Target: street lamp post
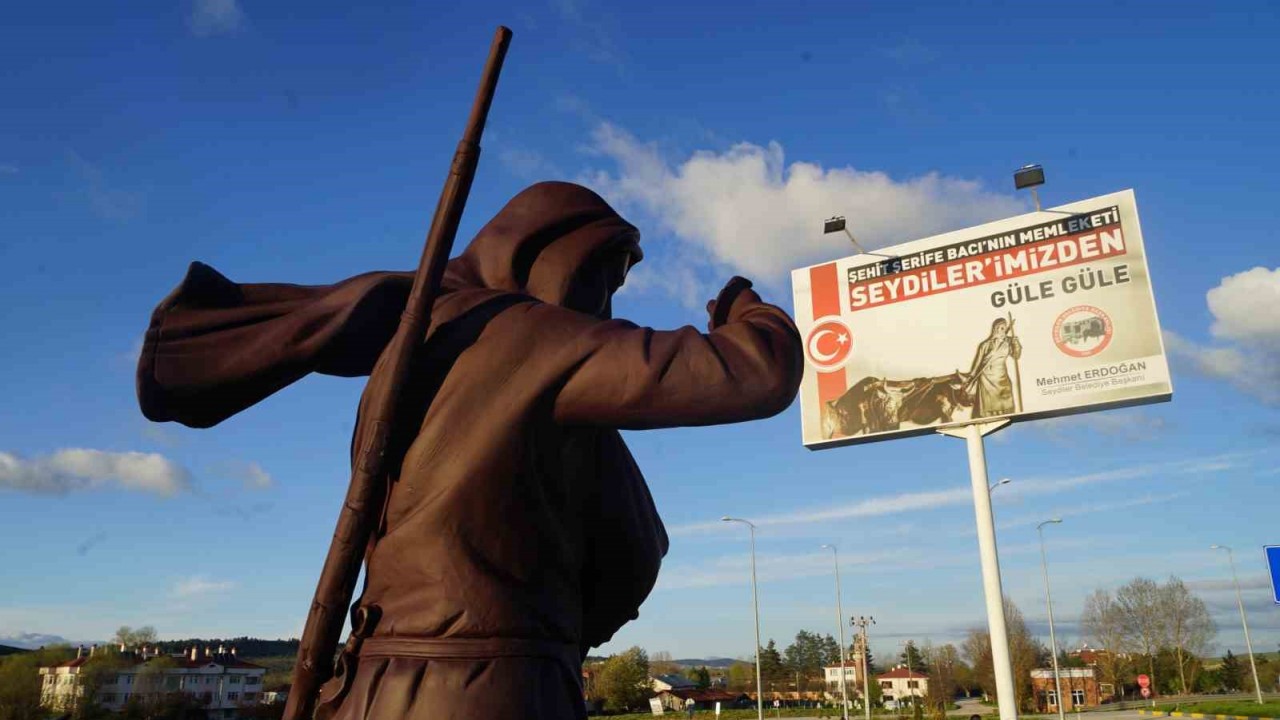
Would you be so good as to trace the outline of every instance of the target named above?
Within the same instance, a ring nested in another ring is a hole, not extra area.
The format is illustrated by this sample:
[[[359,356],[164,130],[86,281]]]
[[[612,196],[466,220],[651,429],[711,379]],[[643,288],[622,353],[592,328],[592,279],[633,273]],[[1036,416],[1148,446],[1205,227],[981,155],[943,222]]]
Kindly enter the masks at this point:
[[[755,624],[755,654],[757,697],[758,720],[763,720],[763,701],[760,662],[760,654],[761,650],[760,643],[759,616],[754,535],[755,525],[747,520],[725,516],[721,521],[728,522],[738,522],[747,525],[750,530],[752,583],[752,593]]]
[[[1058,524],[1062,522],[1061,518],[1054,518],[1037,524],[1037,531],[1039,535],[1042,560],[1042,568],[1045,586],[1051,643],[1052,665],[1054,676],[1056,699],[1059,720],[1065,720],[1064,701],[1061,684],[1055,633],[1052,602],[1051,598],[1043,531],[1043,527],[1048,524]]]
[[[823,548],[830,548],[833,552],[833,558],[835,569],[837,600],[837,616],[839,632],[840,652],[840,688],[842,700],[841,718],[847,720],[848,702],[846,683],[846,647],[843,626],[842,595],[841,591],[838,556],[838,548],[833,544],[822,545]]]
[[[1259,704],[1263,704],[1263,700],[1255,660],[1239,583],[1234,562],[1233,550],[1229,547],[1220,545],[1212,545],[1211,549],[1227,551],[1237,598],[1247,650],[1249,655],[1252,675],[1254,681],[1256,697]]]

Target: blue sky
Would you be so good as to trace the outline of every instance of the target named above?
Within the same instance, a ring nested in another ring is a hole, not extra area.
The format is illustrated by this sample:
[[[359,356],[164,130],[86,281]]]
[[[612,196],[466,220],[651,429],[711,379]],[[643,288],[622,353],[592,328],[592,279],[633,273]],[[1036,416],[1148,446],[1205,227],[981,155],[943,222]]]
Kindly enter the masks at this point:
[[[1063,3],[735,3],[730,10],[667,2],[285,4],[235,0],[177,3],[29,3],[12,10],[1,30],[0,199],[0,319],[7,351],[0,358],[0,589],[0,641],[41,633],[83,641],[108,637],[118,625],[154,624],[164,637],[298,634],[348,475],[346,453],[360,381],[312,377],[211,431],[146,423],[135,405],[132,365],[151,310],[197,258],[237,280],[326,283],[368,270],[414,265],[494,27],[503,22],[515,30],[458,247],[515,192],[536,179],[574,179],[598,189],[643,230],[648,256],[615,304],[617,315],[659,328],[706,323],[701,306],[735,271],[750,275],[770,298],[790,309],[787,269],[850,254],[846,243],[819,231],[822,218],[843,213],[866,242],[883,245],[1027,211],[1030,199],[1013,194],[1010,170],[1031,161],[1045,164],[1049,205],[1134,187],[1176,382],[1172,403],[1013,427],[988,440],[991,475],[1015,480],[994,495],[1006,589],[1038,630],[1045,618],[1034,523],[1057,514],[1066,521],[1047,530],[1060,636],[1073,643],[1082,597],[1139,576],[1181,575],[1208,600],[1220,625],[1218,650],[1243,648],[1225,559],[1207,549],[1214,542],[1235,546],[1258,650],[1280,644],[1280,607],[1270,604],[1260,546],[1280,542],[1275,526],[1280,389],[1280,256],[1273,239],[1276,100],[1263,87],[1277,71],[1277,9],[1262,3],[1171,5]],[[985,619],[963,443],[934,436],[814,453],[800,446],[798,406],[780,416],[750,425],[628,434],[673,539],[658,589],[605,652],[634,644],[680,657],[750,653],[751,609],[745,529],[708,522],[728,513],[758,521],[762,634],[785,643],[800,629],[836,632],[829,542],[841,547],[845,614],[874,614],[873,649],[883,658],[905,637],[952,642]],[[777,211],[763,224],[740,219],[762,204]]]

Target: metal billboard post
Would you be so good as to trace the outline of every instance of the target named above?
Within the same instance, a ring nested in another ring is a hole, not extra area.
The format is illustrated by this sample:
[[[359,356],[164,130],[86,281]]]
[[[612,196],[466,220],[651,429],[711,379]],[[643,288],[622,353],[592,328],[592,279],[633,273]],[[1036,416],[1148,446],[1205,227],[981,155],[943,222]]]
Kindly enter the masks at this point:
[[[1000,720],[1017,720],[1016,696],[1003,603],[1003,596],[983,437],[1007,425],[1010,421],[1002,420],[972,422],[964,425],[939,428],[938,433],[966,439],[974,502],[983,581]]]

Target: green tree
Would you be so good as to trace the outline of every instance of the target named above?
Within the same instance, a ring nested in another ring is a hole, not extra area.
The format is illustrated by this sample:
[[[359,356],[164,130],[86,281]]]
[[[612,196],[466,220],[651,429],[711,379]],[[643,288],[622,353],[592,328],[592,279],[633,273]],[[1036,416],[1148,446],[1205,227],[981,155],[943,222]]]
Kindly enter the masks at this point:
[[[693,670],[691,674],[694,681],[698,689],[703,690],[710,688],[711,679],[708,667],[702,666]]]
[[[41,677],[38,669],[43,666],[51,666],[75,657],[74,651],[65,645],[17,654],[0,659],[0,720],[39,720],[45,716],[45,712],[41,707]]]
[[[596,683],[596,691],[604,701],[606,709],[614,711],[624,711],[640,705],[652,692],[649,676],[649,662],[647,654],[643,649],[637,646],[610,657],[602,663]]]
[[[770,639],[760,654],[760,675],[765,688],[768,688],[770,684],[775,684],[785,683],[787,678],[787,668],[774,640]]]
[[[784,651],[784,660],[787,674],[792,677],[798,677],[801,685],[797,690],[807,690],[811,678],[821,678],[823,666],[829,662],[829,658],[833,648],[837,655],[836,660],[838,664],[838,644],[829,634],[825,637],[802,629],[796,636],[795,641]]]
[[[1228,650],[1218,671],[1219,679],[1225,689],[1232,691],[1239,691],[1243,685],[1243,670],[1238,657]]]
[[[908,640],[901,655],[899,660],[900,664],[904,665],[913,670],[920,671],[928,665],[924,657],[916,646],[914,640]]]
[[[754,693],[756,679],[754,661],[750,662],[735,662],[729,668],[727,674],[728,687],[735,691]]]

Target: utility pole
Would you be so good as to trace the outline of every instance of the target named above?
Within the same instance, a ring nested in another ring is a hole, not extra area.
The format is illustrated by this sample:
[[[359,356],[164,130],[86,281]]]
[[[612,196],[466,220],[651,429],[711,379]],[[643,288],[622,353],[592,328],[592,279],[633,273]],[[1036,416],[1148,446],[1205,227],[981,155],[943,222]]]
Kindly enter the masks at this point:
[[[863,699],[865,720],[871,720],[870,678],[868,656],[868,626],[875,623],[874,618],[870,616],[859,616],[851,619],[851,625],[861,629],[861,643],[859,655],[861,663],[863,680]]]

